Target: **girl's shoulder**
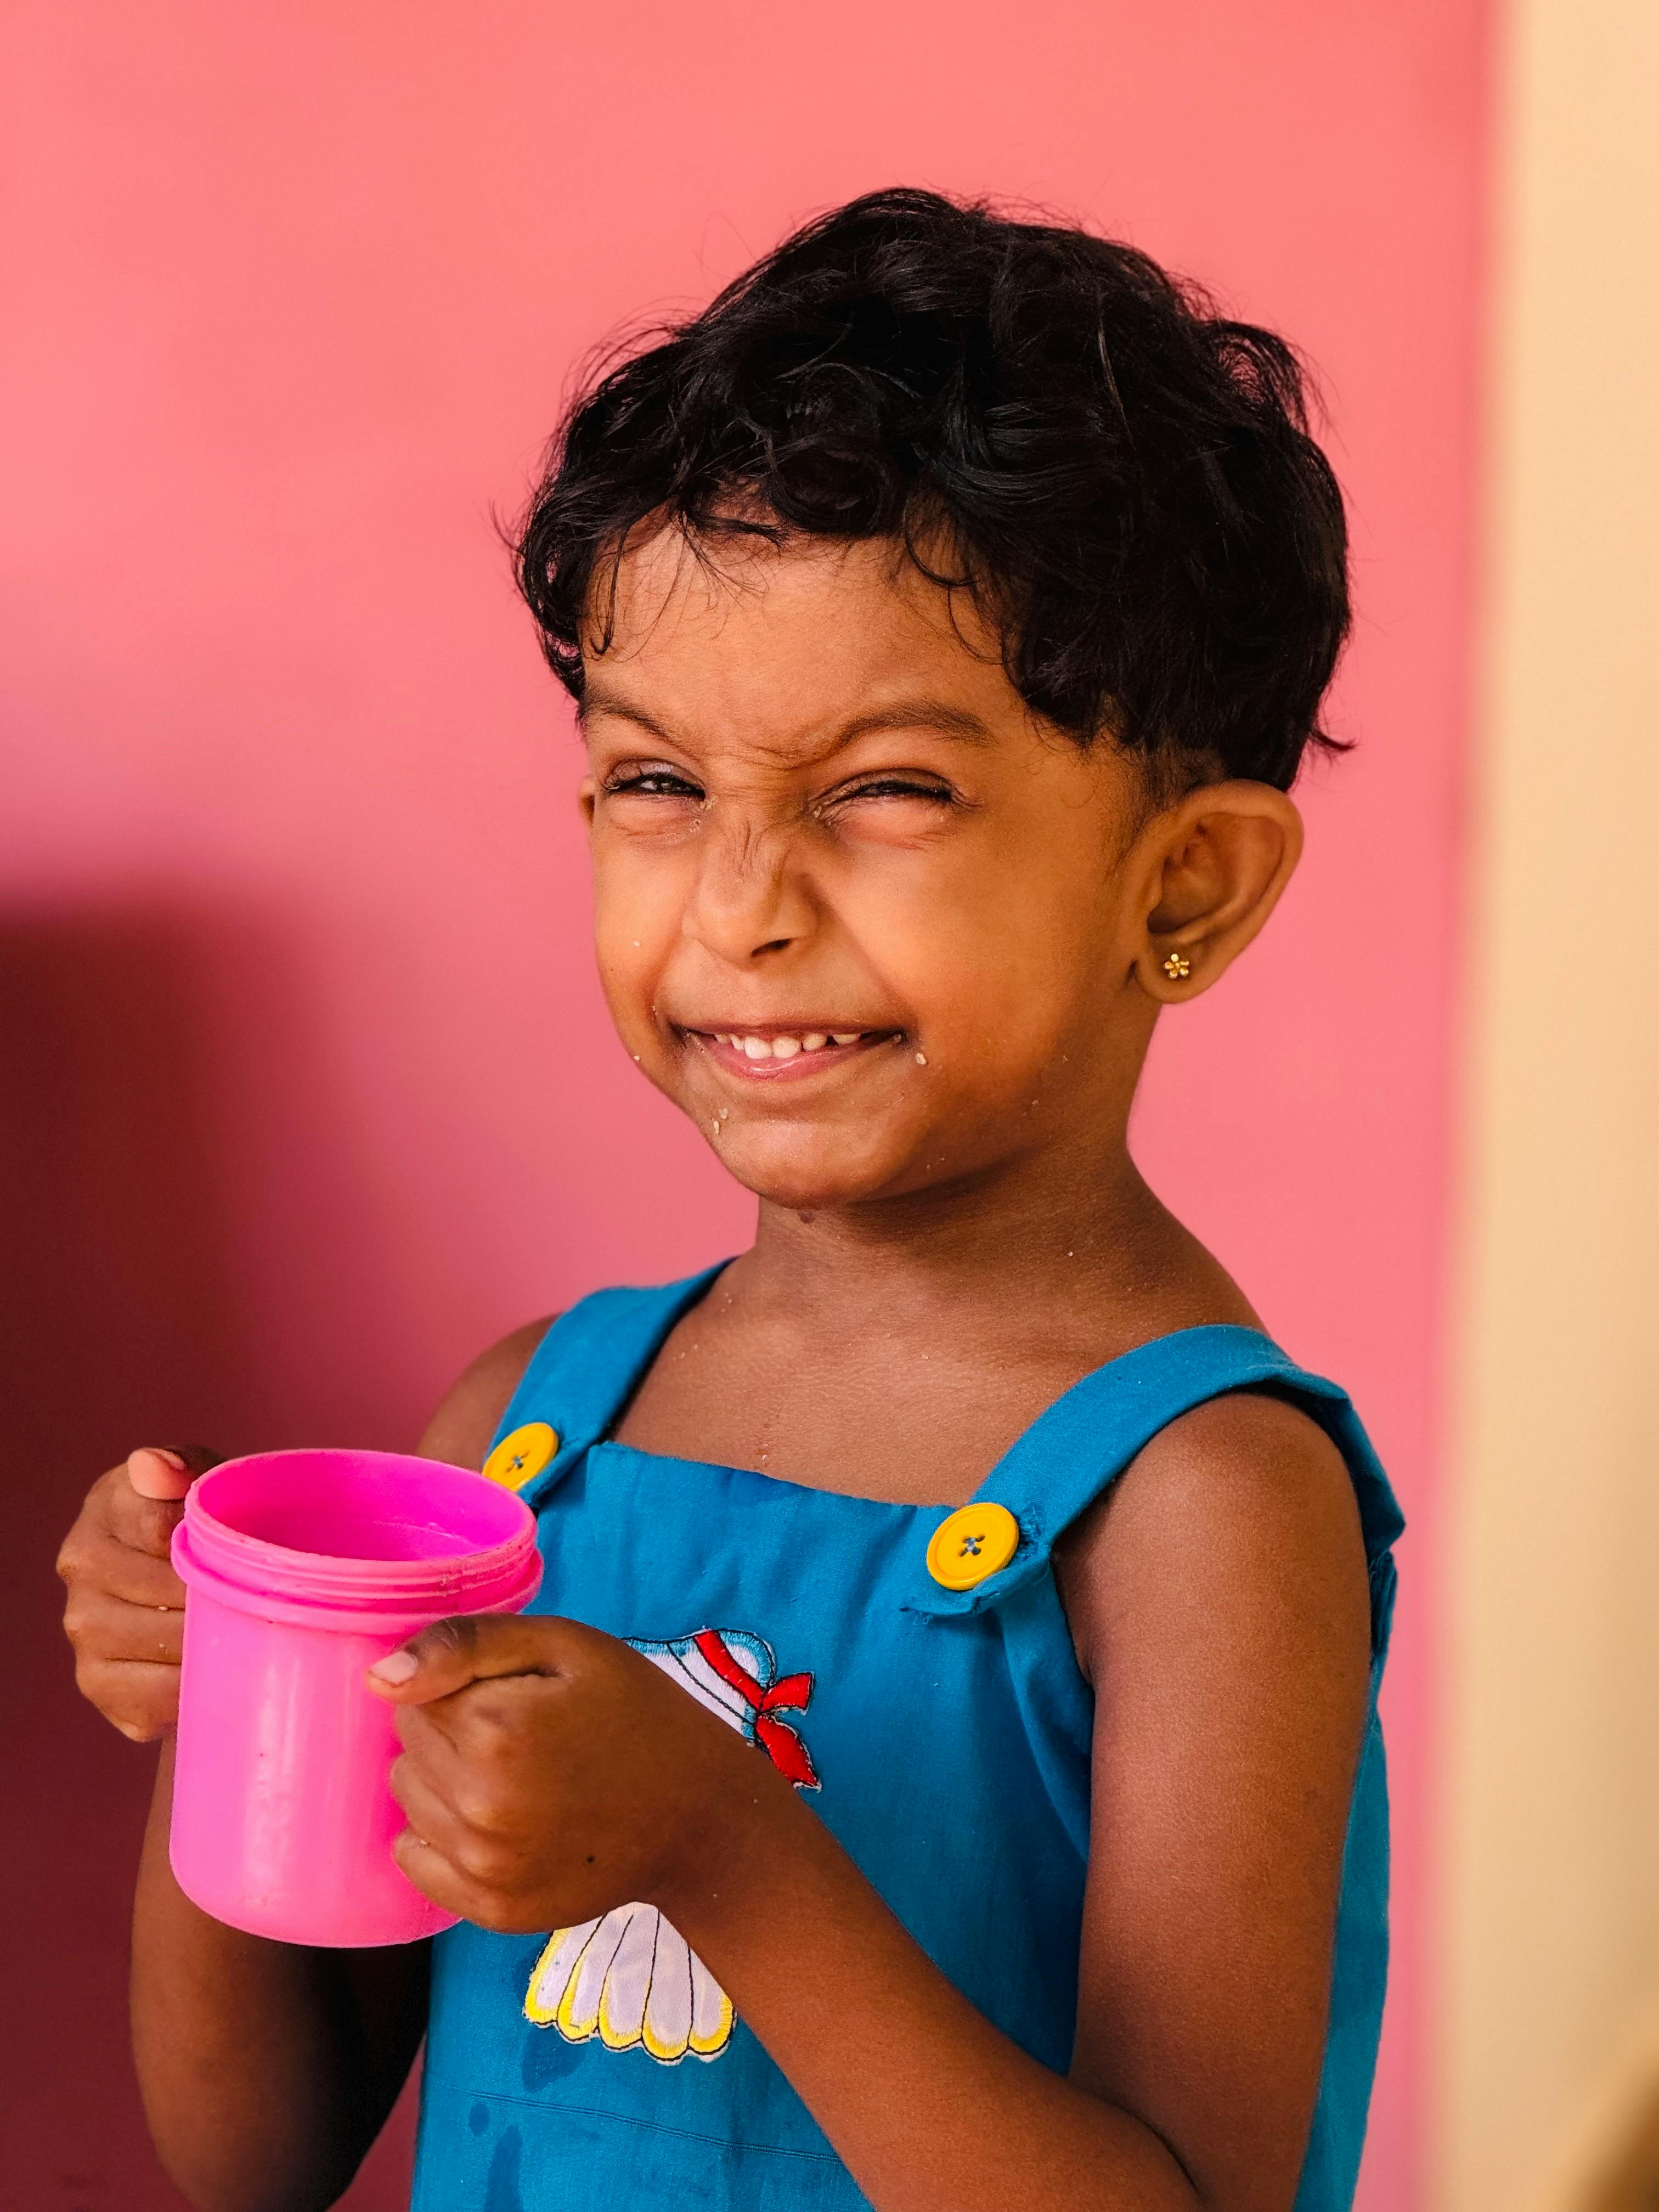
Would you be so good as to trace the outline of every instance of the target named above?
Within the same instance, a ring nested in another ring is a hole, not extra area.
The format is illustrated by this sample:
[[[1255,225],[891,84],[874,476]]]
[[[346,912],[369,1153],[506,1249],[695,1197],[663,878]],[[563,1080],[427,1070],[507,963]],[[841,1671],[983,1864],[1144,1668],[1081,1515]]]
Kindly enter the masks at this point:
[[[1237,1640],[1241,1664],[1247,1647],[1311,1632],[1329,1652],[1364,1667],[1371,1645],[1368,1552],[1352,1468],[1333,1437],[1296,1402],[1263,1391],[1239,1390],[1204,1401],[1158,1430],[1097,1501],[1069,1527],[1055,1548],[1054,1565],[1083,1672],[1094,1680],[1122,1656],[1127,1639],[1145,1649],[1148,1638],[1214,1645]]]
[[[481,1468],[501,1419],[534,1352],[558,1316],[549,1315],[520,1327],[493,1344],[471,1362],[445,1395],[428,1424],[418,1448],[421,1455],[456,1466]]]

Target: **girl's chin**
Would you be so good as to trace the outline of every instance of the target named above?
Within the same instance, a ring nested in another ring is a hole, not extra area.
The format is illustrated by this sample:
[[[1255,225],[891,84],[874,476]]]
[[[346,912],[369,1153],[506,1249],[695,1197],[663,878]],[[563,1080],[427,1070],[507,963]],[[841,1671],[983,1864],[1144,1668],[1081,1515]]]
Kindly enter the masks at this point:
[[[893,1194],[903,1184],[906,1160],[872,1157],[866,1151],[850,1147],[847,1151],[769,1141],[765,1130],[738,1131],[729,1120],[713,1138],[713,1150],[735,1179],[766,1204],[783,1210],[818,1212],[866,1203]]]

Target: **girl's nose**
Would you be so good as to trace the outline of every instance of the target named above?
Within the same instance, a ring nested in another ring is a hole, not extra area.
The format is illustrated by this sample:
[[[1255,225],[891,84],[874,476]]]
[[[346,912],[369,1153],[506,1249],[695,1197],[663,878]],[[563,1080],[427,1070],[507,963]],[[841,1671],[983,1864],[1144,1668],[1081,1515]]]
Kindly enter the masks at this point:
[[[769,956],[779,955],[807,939],[817,926],[817,905],[803,868],[796,839],[781,828],[759,828],[734,820],[721,824],[711,819],[701,869],[684,920],[685,931],[720,958],[734,966],[746,966]]]

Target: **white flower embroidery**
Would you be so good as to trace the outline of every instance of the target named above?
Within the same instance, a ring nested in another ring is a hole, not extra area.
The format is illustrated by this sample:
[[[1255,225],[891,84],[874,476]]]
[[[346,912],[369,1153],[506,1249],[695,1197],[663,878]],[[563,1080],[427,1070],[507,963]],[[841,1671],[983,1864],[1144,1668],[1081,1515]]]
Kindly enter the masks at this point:
[[[597,2034],[607,2049],[619,2051],[641,2046],[659,2062],[675,2063],[690,2053],[706,2059],[716,2057],[730,2040],[734,2016],[730,2000],[672,1923],[654,1907],[636,1904],[613,1909],[601,1918],[554,1933],[531,1977],[524,2008],[526,2017],[538,2026],[556,2026],[568,2041],[586,2041]]]

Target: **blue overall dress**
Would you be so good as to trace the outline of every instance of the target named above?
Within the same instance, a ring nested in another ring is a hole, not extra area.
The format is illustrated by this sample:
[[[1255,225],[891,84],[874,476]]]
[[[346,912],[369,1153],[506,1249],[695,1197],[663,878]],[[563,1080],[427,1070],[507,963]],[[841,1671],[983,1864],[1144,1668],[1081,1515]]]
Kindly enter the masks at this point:
[[[557,1452],[522,1492],[538,1516],[546,1576],[533,1610],[576,1618],[631,1641],[782,1767],[937,1966],[994,2023],[1044,2065],[1064,2074],[1071,2058],[1090,1816],[1091,1694],[1078,1668],[1050,1563],[1054,1541],[1169,1421],[1224,1391],[1267,1389],[1305,1409],[1342,1450],[1355,1486],[1370,1570],[1374,1651],[1370,1711],[1346,1835],[1325,2065],[1296,2212],[1341,2212],[1354,2189],[1378,2036],[1387,1963],[1388,1821],[1383,1751],[1375,1711],[1394,1589],[1390,1548],[1403,1526],[1387,1480],[1345,1394],[1295,1367],[1265,1336],[1234,1327],[1194,1328],[1150,1343],[1080,1380],[1016,1442],[975,1494],[1012,1513],[1019,1541],[1008,1564],[964,1590],[941,1587],[926,1561],[945,1509],[823,1492],[759,1474],[647,1454],[606,1437],[671,1330],[719,1271],[672,1286],[598,1292],[556,1322],[531,1360],[501,1433],[543,1422],[556,1433]],[[463,1924],[435,1939],[413,2212],[854,2212],[866,2200],[801,2101],[681,1937],[652,1907],[628,1906],[577,1929],[509,1937]]]

